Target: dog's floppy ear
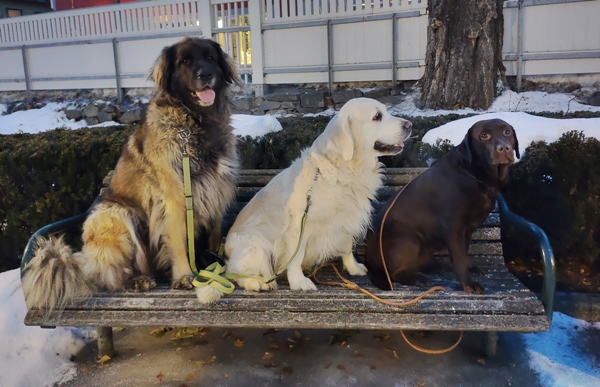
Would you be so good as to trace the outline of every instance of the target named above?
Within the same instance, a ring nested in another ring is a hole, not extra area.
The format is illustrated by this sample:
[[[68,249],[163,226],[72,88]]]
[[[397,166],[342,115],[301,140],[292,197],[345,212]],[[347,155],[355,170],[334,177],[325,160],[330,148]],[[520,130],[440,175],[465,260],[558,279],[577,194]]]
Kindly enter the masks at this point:
[[[458,152],[465,158],[466,158],[469,163],[472,163],[472,159],[471,142],[471,133],[474,127],[473,125],[468,131],[463,140],[458,146]]]
[[[218,55],[218,62],[219,66],[223,72],[223,77],[227,83],[235,83],[240,86],[242,86],[241,81],[237,74],[236,65],[232,58],[227,54],[223,51],[219,43],[212,40],[210,42],[217,51]]]
[[[326,155],[338,154],[346,161],[351,160],[354,154],[354,141],[350,127],[351,123],[349,115],[340,112],[331,120],[321,135],[316,143],[316,148],[319,153]]]
[[[175,52],[174,46],[170,46],[164,48],[152,69],[149,78],[151,80],[155,83],[155,91],[159,94],[165,93],[168,89],[171,75],[173,71]]]
[[[515,154],[518,159],[520,159],[520,156],[519,145],[517,137],[516,132],[512,126],[511,125],[512,133],[514,139],[515,147],[514,145]]]

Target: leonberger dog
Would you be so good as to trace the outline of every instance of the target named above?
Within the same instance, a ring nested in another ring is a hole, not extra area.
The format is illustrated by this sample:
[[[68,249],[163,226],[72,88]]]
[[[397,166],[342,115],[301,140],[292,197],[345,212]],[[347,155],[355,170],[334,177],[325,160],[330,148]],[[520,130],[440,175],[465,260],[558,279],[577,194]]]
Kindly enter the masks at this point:
[[[175,44],[163,49],[150,75],[155,84],[155,93],[149,105],[144,122],[130,137],[118,161],[108,188],[97,201],[83,226],[83,248],[76,253],[59,238],[39,240],[38,247],[22,281],[28,308],[61,308],[71,302],[83,299],[99,290],[118,290],[130,288],[148,290],[156,286],[154,276],[158,273],[170,273],[172,289],[192,289],[192,273],[188,260],[184,187],[182,161],[184,150],[190,157],[194,216],[195,239],[205,240],[210,249],[217,249],[220,242],[222,217],[229,203],[234,199],[238,165],[235,136],[230,123],[229,101],[226,94],[230,84],[239,83],[234,64],[217,43],[208,39],[187,37]]]

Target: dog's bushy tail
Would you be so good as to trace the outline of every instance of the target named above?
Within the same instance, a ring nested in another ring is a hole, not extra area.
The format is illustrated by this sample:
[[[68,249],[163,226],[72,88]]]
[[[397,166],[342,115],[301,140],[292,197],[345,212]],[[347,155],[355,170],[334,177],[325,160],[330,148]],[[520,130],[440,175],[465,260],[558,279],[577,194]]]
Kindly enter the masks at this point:
[[[84,299],[92,295],[97,289],[91,280],[87,278],[82,268],[85,257],[82,252],[73,253],[72,249],[65,244],[62,237],[52,237],[48,239],[40,238],[37,242],[37,248],[33,257],[22,280],[22,285],[28,310],[33,308],[51,310],[64,308],[68,303]]]

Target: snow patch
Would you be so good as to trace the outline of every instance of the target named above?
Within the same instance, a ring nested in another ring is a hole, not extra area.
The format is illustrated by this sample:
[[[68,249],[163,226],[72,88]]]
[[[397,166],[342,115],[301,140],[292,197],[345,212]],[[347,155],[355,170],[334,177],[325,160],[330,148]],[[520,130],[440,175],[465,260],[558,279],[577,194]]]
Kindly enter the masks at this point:
[[[558,93],[549,93],[536,91],[519,93],[506,89],[494,101],[491,107],[486,112],[514,112],[518,111],[529,112],[566,112],[583,111],[600,112],[600,107],[582,104],[576,101],[574,96],[570,94]],[[483,111],[479,111],[469,108],[454,110],[443,110],[421,109],[417,108],[417,102],[420,97],[421,93],[413,93],[406,98],[403,102],[391,108],[390,113],[408,116],[435,116],[451,114],[465,115],[466,114],[477,114],[484,113]]]
[[[99,127],[121,125],[113,121],[109,121],[94,125],[87,125],[84,120],[78,121],[68,119],[63,111],[59,111],[67,105],[64,103],[49,103],[42,108],[19,111],[0,117],[0,134],[5,135],[19,133],[38,133],[59,128],[72,129],[78,129],[86,127]]]
[[[63,383],[75,377],[77,372],[75,364],[70,361],[71,356],[77,354],[85,344],[95,338],[95,330],[91,328],[72,328],[58,327],[54,329],[47,329],[25,326],[23,322],[26,314],[26,308],[23,293],[21,286],[19,269],[15,269],[4,273],[0,273],[0,344],[0,386],[52,386],[56,383]]]
[[[438,139],[444,140],[447,139],[454,145],[458,145],[463,139],[469,128],[478,121],[498,118],[503,120],[510,124],[514,129],[519,141],[519,149],[522,156],[526,148],[534,141],[545,141],[549,143],[557,141],[564,133],[575,130],[583,132],[586,137],[593,137],[600,140],[600,118],[589,118],[557,119],[534,116],[523,112],[502,112],[500,113],[487,113],[474,116],[453,121],[431,130],[424,135],[422,141],[434,145]]]
[[[231,117],[231,124],[234,129],[234,134],[242,136],[249,136],[253,138],[264,136],[267,133],[280,131],[282,127],[276,117],[267,115],[263,116],[258,116],[238,114],[233,114]]]
[[[579,338],[579,331],[586,330],[600,330],[600,323],[589,323],[585,321],[570,317],[561,313],[555,312],[550,330],[546,332],[522,335],[526,345],[529,358],[529,365],[531,369],[538,373],[540,382],[545,387],[581,387],[600,386],[600,364],[587,354],[581,352],[577,345],[583,343]]]

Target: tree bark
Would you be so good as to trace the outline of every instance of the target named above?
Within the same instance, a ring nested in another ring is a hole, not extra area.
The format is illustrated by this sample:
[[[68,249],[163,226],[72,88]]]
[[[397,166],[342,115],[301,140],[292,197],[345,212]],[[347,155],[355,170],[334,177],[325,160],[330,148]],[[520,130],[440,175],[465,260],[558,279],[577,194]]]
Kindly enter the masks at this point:
[[[429,0],[429,14],[428,37],[421,100],[422,107],[436,109],[457,109],[467,107],[478,109],[486,109],[490,107],[496,94],[498,79],[505,80],[505,68],[502,63],[503,22],[503,0]]]

